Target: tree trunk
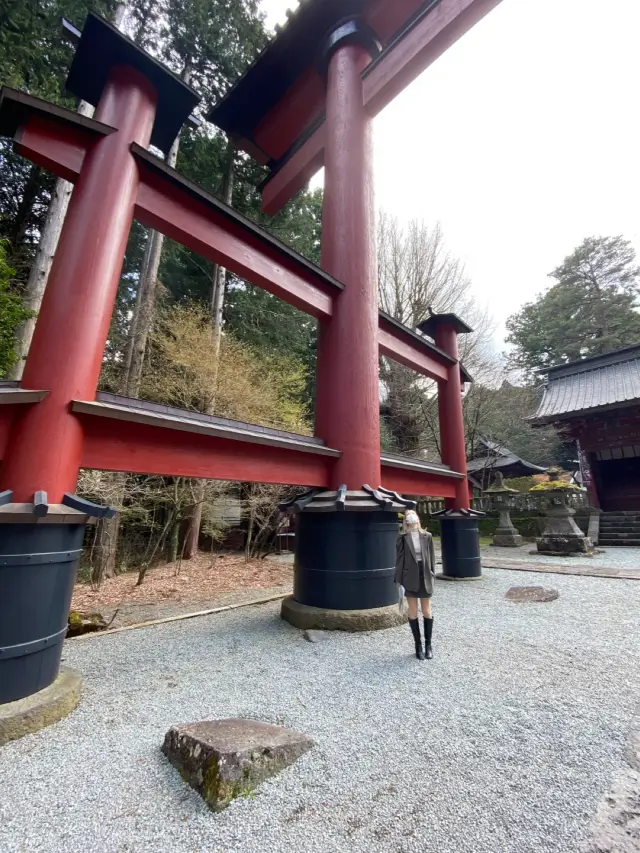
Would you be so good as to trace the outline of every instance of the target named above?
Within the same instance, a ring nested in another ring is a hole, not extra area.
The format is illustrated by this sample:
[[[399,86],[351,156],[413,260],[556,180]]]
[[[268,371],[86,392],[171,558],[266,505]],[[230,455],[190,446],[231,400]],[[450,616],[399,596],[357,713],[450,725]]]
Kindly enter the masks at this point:
[[[215,263],[212,270],[211,313],[212,323],[212,357],[214,366],[212,384],[209,398],[206,402],[204,409],[206,414],[214,414],[217,377],[218,375],[224,301],[226,286],[226,269]],[[193,485],[194,501],[185,538],[184,553],[184,559],[190,559],[197,553],[206,485],[206,480],[196,480]],[[227,163],[223,186],[222,198],[225,203],[231,206],[233,194],[235,145],[230,139],[227,148]]]
[[[98,588],[105,578],[113,578],[116,574],[116,566],[117,548],[120,524],[120,511],[112,518],[99,520],[96,527],[92,552],[95,562],[92,567],[91,583]]]
[[[149,266],[153,231],[149,231],[147,235],[147,240],[139,275],[139,282],[136,294],[136,298],[132,314],[128,335],[125,353],[125,365],[123,373],[122,388],[122,393],[127,394],[128,378],[130,374],[133,356],[133,352],[140,308],[142,299],[142,282],[146,280]]]
[[[139,284],[140,298],[137,302],[138,312],[132,319],[131,356],[125,382],[125,395],[132,397],[137,397],[139,393],[145,354],[149,335],[154,322],[157,296],[157,278],[164,238],[159,232],[150,231],[148,242],[147,267],[142,269]]]
[[[157,279],[164,239],[164,235],[159,232],[150,230],[141,271],[138,290],[131,324],[125,359],[126,371],[124,389],[126,396],[137,397],[139,393],[145,354],[149,336],[154,322],[157,298]],[[180,136],[177,136],[167,155],[166,162],[171,168],[175,167],[180,145]],[[187,84],[191,76],[191,64],[187,61],[181,77]]]

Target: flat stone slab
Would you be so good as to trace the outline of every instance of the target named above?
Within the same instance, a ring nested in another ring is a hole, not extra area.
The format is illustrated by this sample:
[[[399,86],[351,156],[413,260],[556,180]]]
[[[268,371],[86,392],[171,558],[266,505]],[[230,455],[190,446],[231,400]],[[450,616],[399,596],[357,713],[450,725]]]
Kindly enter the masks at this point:
[[[312,629],[333,631],[338,630],[352,632],[377,630],[389,628],[404,624],[408,618],[405,612],[401,613],[397,603],[384,607],[362,610],[341,610],[318,608],[301,604],[295,600],[292,595],[283,600],[281,610],[281,617],[295,627],[305,630]]]
[[[254,720],[232,718],[172,726],[166,734],[162,751],[184,780],[198,792],[213,811],[221,811],[235,798],[247,795],[261,783],[293,763],[314,745],[312,740],[305,735],[282,727]]]
[[[510,601],[519,602],[547,602],[555,600],[560,596],[558,590],[550,588],[545,588],[541,586],[513,586],[505,593],[505,598]]]
[[[588,566],[581,564],[567,564],[561,565],[548,562],[544,563],[527,563],[517,560],[500,560],[489,557],[483,564],[483,568],[488,568],[512,571],[559,574],[581,576],[619,579],[640,580],[640,569],[594,566]]]
[[[82,691],[82,679],[79,673],[67,667],[61,667],[60,674],[53,684],[41,691],[23,699],[0,705],[0,746],[29,734],[34,733],[62,719],[74,710],[79,703]]]

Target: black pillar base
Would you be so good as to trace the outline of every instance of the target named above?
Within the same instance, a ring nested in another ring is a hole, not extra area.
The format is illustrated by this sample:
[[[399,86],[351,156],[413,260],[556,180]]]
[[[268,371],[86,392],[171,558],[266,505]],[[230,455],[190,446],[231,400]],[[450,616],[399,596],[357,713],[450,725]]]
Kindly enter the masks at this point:
[[[67,631],[68,617],[86,524],[90,518],[113,517],[115,509],[98,506],[74,495],[65,494],[60,504],[49,505],[45,491],[35,492],[33,503],[13,503],[11,490],[0,493],[0,705],[7,705],[42,691],[54,683],[59,675],[63,643]]]
[[[466,515],[456,515],[451,513],[440,518],[442,562],[444,577],[461,580],[481,577],[481,568],[479,530],[477,518]]]
[[[394,582],[396,546],[398,531],[398,515],[394,512],[303,512],[298,513],[296,524],[296,545],[294,567],[294,600],[302,604],[318,608],[338,610],[354,610],[378,608],[398,603],[398,592]]]
[[[25,698],[50,686],[58,676],[69,611],[86,524],[42,523],[0,523],[0,705]]]

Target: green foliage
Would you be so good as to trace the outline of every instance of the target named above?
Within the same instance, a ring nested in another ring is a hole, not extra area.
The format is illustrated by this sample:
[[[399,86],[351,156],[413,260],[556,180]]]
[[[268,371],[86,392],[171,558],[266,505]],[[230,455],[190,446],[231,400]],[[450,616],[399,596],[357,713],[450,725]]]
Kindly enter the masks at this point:
[[[518,492],[523,493],[528,492],[532,487],[536,485],[536,480],[532,477],[520,477],[516,478],[504,479],[504,484],[509,488],[514,489]]]
[[[31,313],[24,308],[20,299],[11,290],[10,283],[16,271],[6,263],[5,243],[0,242],[0,377],[4,377],[8,371],[15,363],[17,356],[15,345],[15,335],[18,327],[30,317]]]
[[[600,354],[640,342],[640,316],[638,298],[640,291],[640,267],[636,264],[635,253],[630,243],[621,237],[600,237],[587,239],[549,275],[556,281],[547,292],[509,318],[506,325],[509,333],[506,340],[514,346],[512,363],[529,374],[560,364]]]

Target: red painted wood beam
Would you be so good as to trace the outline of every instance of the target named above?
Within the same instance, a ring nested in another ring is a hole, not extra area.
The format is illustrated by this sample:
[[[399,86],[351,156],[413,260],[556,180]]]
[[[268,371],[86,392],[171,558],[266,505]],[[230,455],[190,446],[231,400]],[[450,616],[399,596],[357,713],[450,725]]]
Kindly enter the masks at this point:
[[[137,147],[134,151],[140,169],[141,181],[136,207],[136,216],[142,223],[155,229],[208,259],[219,263],[237,275],[258,286],[305,312],[320,319],[328,319],[332,313],[333,298],[342,291],[341,284],[245,218],[202,190],[161,161]]]
[[[273,178],[265,182],[262,194],[262,209],[269,215],[274,215],[283,208],[285,204],[307,185],[311,179],[324,165],[325,151],[325,127],[323,123],[280,168]]]
[[[26,126],[20,129],[14,146],[17,153],[69,182],[74,183],[80,171],[88,145],[90,141],[74,130],[58,125],[50,120],[35,117],[29,120]]]
[[[113,127],[19,91],[3,86],[0,90],[0,135],[13,139],[17,153],[73,183],[79,173],[86,151],[95,142],[115,132]]]
[[[363,95],[365,106],[370,115],[376,115],[428,67],[497,5],[502,0],[442,0],[436,7],[426,14],[364,71]]]
[[[402,35],[385,48],[382,54],[363,71],[363,99],[368,115],[375,116],[432,63],[498,4],[502,0],[440,0],[437,6],[420,18]],[[324,163],[322,126],[309,137],[301,148],[265,183],[263,191],[263,210],[273,216],[304,186]],[[379,15],[391,15],[388,4],[380,4]],[[296,100],[293,86],[286,103],[295,106]],[[407,10],[415,5],[412,0],[406,0]],[[316,117],[322,112],[322,105],[318,106]],[[295,139],[291,139],[290,145],[294,144]],[[398,3],[399,11],[403,3]]]
[[[441,352],[427,341],[414,334],[409,330],[394,322],[384,314],[380,314],[378,337],[380,355],[386,356],[425,376],[435,380],[446,381],[449,367],[454,363],[446,354]]]
[[[397,467],[386,464],[382,462],[382,487],[389,489],[405,495],[428,496],[434,497],[451,498],[455,497],[457,480],[445,474],[439,474]]]
[[[256,127],[253,133],[253,138],[259,147],[274,159],[281,157],[306,128],[316,119],[319,113],[324,110],[325,94],[325,83],[312,65],[307,70]]]
[[[179,476],[223,480],[323,487],[328,486],[330,469],[336,460],[332,457],[246,441],[232,440],[146,424],[77,414],[83,425],[85,437],[81,463],[84,468],[169,476]]]

